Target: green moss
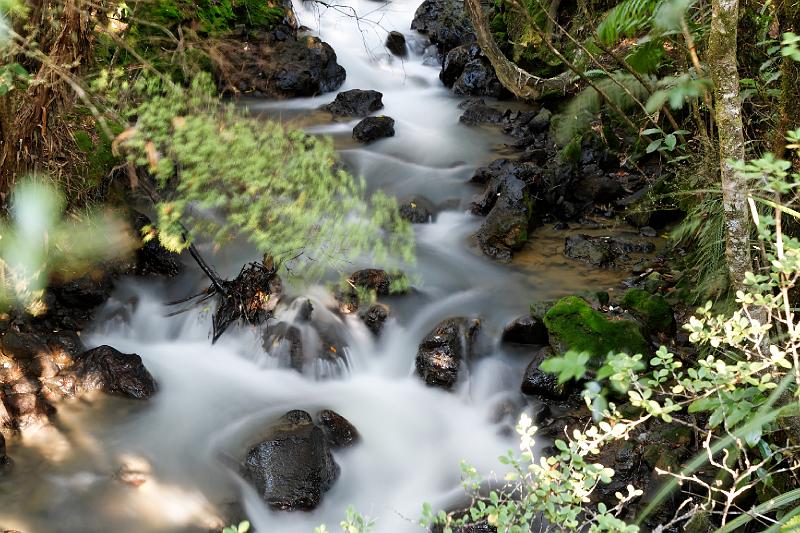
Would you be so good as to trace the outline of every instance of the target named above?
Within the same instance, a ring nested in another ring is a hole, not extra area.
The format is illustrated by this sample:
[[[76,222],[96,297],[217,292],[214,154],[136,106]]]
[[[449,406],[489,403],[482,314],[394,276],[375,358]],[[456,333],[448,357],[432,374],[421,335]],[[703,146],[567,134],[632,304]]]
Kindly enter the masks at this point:
[[[250,28],[269,29],[279,22],[284,13],[281,7],[271,5],[267,0],[201,0],[197,1],[179,0],[158,0],[137,3],[136,17],[172,29],[180,25],[196,28],[198,33],[217,36],[227,34],[240,24]],[[150,32],[144,28],[139,28]]]
[[[632,288],[625,293],[621,305],[643,320],[648,328],[655,331],[669,331],[674,325],[674,319],[671,307],[662,296],[651,294],[642,289]]]
[[[560,300],[544,314],[544,321],[549,333],[551,344],[558,354],[571,350],[591,353],[594,357],[593,365],[597,365],[610,352],[625,352],[631,354],[645,354],[650,350],[636,322],[624,320],[611,320],[601,313],[592,309],[586,301],[573,295]]]
[[[118,162],[118,158],[112,154],[112,138],[108,137],[98,123],[92,129],[74,131],[73,136],[77,148],[84,154],[86,165],[83,177],[85,182],[84,187],[90,189],[100,185],[103,180]],[[124,128],[121,124],[107,123],[113,136],[122,132]]]

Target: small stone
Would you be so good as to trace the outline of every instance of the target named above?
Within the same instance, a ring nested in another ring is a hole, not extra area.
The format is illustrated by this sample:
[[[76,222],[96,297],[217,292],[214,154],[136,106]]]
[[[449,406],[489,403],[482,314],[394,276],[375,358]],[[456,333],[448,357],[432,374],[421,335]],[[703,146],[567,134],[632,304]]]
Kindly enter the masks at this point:
[[[353,130],[353,138],[360,143],[368,143],[382,138],[391,137],[395,135],[394,125],[395,123],[394,119],[386,116],[376,116],[374,117],[368,117],[364,119],[355,126]]]
[[[359,442],[361,438],[359,433],[353,424],[339,414],[334,411],[326,409],[319,412],[317,416],[319,423],[327,437],[331,447],[336,448],[350,447]]]
[[[391,31],[388,35],[385,44],[386,48],[393,54],[400,57],[404,57],[407,56],[406,42],[405,37],[402,33],[395,31]]]
[[[657,231],[653,228],[649,226],[645,226],[639,229],[640,233],[640,234],[646,237],[657,237]]]

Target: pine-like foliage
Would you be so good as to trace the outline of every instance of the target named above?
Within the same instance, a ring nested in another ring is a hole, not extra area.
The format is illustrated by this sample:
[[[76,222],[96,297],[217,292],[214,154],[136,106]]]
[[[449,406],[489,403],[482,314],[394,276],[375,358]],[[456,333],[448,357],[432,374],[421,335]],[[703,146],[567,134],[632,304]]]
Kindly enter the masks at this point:
[[[556,143],[564,147],[576,136],[589,128],[591,122],[596,119],[601,110],[602,99],[597,90],[590,86],[579,93],[571,100],[560,116],[554,130]],[[614,79],[608,78],[597,79],[592,82],[623,110],[633,109],[636,103],[619,85],[623,85],[632,95],[641,101],[646,100],[648,93],[647,89],[633,76],[624,72],[616,72],[612,73]]]
[[[139,82],[141,91],[148,96],[135,112],[136,124],[131,138],[125,142],[135,165],[149,167],[164,198],[157,204],[159,240],[169,249],[180,250],[195,238],[202,237],[220,244],[243,237],[284,266],[295,268],[305,275],[319,274],[327,267],[358,257],[380,262],[392,255],[406,261],[413,261],[413,232],[409,224],[401,219],[394,199],[377,192],[367,201],[363,184],[341,169],[331,141],[284,128],[281,124],[253,119],[231,105],[223,105],[210,89],[210,79],[202,75],[186,90],[151,80]]]

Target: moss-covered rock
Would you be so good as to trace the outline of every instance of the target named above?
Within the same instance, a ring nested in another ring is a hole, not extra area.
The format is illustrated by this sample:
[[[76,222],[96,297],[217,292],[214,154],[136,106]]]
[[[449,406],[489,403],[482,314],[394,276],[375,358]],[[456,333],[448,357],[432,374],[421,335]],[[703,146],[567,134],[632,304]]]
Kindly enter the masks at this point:
[[[628,320],[612,320],[602,313],[596,311],[584,300],[573,295],[560,300],[544,314],[544,322],[548,330],[551,345],[556,353],[563,353],[571,350],[591,353],[594,357],[594,364],[598,364],[609,352],[625,352],[630,354],[647,353],[649,349],[638,324]]]
[[[671,307],[662,296],[648,293],[644,290],[636,288],[632,288],[626,292],[620,304],[639,318],[644,321],[648,329],[655,331],[669,331],[673,329],[675,324],[673,313]]]

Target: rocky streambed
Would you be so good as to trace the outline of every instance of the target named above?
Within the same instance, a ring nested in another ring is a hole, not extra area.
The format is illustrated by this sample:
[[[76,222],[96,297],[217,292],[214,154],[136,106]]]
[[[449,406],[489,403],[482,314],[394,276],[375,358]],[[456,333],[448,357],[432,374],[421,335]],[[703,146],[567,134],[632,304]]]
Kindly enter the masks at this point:
[[[102,275],[52,287],[49,314],[36,320],[7,320],[0,346],[0,527],[25,531],[210,531],[247,516],[259,531],[310,531],[320,523],[337,524],[349,504],[379,519],[378,531],[413,531],[423,501],[451,510],[461,505],[458,462],[463,458],[484,472],[499,468],[495,458],[516,443],[510,429],[523,411],[533,416],[546,442],[589,420],[576,384],[560,384],[538,367],[546,357],[569,350],[651,352],[658,343],[677,344],[674,313],[666,299],[675,276],[660,256],[663,230],[681,214],[649,204],[649,191],[659,180],[659,167],[623,161],[594,141],[584,141],[566,151],[556,147],[551,135],[558,99],[532,106],[510,101],[481,53],[459,1],[394,2],[378,8],[368,0],[354,0],[351,8],[383,17],[366,32],[347,14],[302,4],[270,35],[237,35],[227,51],[231,70],[216,73],[222,89],[240,95],[253,113],[333,136],[347,170],[365,178],[369,191],[380,189],[397,196],[418,237],[418,263],[381,271],[368,263],[353,265],[348,281],[361,290],[332,290],[286,278],[275,318],[260,328],[240,328],[209,344],[209,317],[201,309],[169,319],[163,303],[187,295],[201,283],[199,274],[150,242],[127,264],[114,266]],[[648,490],[630,513],[645,505],[657,486],[652,469],[677,465],[693,448],[693,435],[680,426],[644,426],[633,440],[610,445],[601,459],[620,473],[599,495],[604,499],[631,482]],[[244,246],[218,251],[214,262],[232,275],[257,253]]]

